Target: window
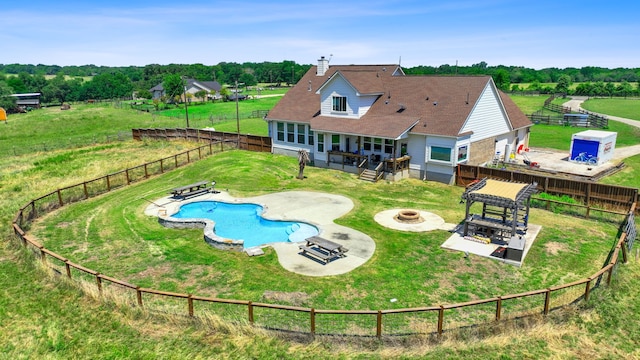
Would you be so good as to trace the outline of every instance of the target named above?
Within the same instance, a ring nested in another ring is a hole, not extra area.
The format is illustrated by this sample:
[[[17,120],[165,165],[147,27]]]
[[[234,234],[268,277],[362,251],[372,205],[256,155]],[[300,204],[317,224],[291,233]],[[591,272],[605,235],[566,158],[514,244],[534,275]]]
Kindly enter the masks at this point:
[[[451,148],[433,146],[431,147],[430,158],[432,160],[436,160],[450,162],[451,160]]]
[[[305,137],[306,129],[306,125],[302,124],[298,124],[297,129],[297,142],[300,144],[305,144]]]
[[[387,139],[384,140],[385,146],[385,150],[384,152],[388,154],[393,154],[393,140]]]
[[[381,152],[382,150],[382,139],[380,138],[374,138],[374,144],[373,148],[375,152]]]
[[[324,134],[320,133],[317,136],[318,140],[317,147],[317,151],[320,152],[324,152]]]
[[[364,137],[363,148],[367,151],[371,151],[372,147],[372,138],[370,137]]]
[[[338,135],[334,134],[333,136],[332,134],[332,151],[339,151],[340,149],[340,135]]]
[[[458,152],[457,161],[460,162],[466,161],[467,159],[468,148],[466,144],[465,146],[462,146],[458,147]]]
[[[309,128],[308,135],[308,144],[310,145],[314,145],[314,134],[312,130],[310,129]]]
[[[285,137],[284,123],[280,122],[278,122],[277,125],[277,140],[280,141],[284,141]]]
[[[287,141],[291,143],[295,142],[294,141],[294,137],[295,125],[291,123],[288,123],[287,126]]]
[[[333,96],[332,110],[338,112],[346,112],[347,110],[347,99],[346,97],[338,96]]]

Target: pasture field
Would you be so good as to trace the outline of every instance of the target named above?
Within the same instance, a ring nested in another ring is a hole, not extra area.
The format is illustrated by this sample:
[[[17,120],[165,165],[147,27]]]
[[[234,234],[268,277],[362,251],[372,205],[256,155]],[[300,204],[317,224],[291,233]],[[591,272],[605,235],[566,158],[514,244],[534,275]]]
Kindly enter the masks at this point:
[[[398,298],[403,304],[426,304],[436,301],[463,301],[522,287],[533,288],[570,280],[601,266],[617,230],[610,222],[581,220],[534,209],[531,222],[545,223],[544,230],[521,270],[476,258],[465,260],[461,254],[443,252],[438,247],[446,233],[406,234],[382,228],[373,221],[371,214],[393,206],[428,208],[454,223],[465,212],[457,202],[461,189],[416,181],[370,184],[356,181],[348,174],[309,167],[305,168],[306,180],[298,181],[296,160],[272,155],[231,151],[115,192],[62,209],[44,219],[34,230],[52,239],[45,244],[99,271],[127,278],[142,286],[155,285],[163,289],[182,289],[227,297],[261,299],[265,290],[286,291],[297,288],[312,295],[307,301],[333,308],[391,308],[390,297]],[[264,333],[257,329],[214,324],[202,325],[180,317],[163,317],[117,306],[85,295],[74,286],[46,276],[35,261],[11,239],[11,229],[5,225],[0,251],[0,323],[3,329],[0,352],[5,358],[230,358],[323,358],[330,359],[443,358],[479,359],[496,358],[640,358],[638,339],[628,334],[640,333],[640,321],[635,320],[640,307],[636,299],[640,267],[637,259],[619,268],[612,286],[594,293],[589,303],[580,305],[580,312],[564,311],[533,327],[489,336],[481,340],[447,339],[441,343],[383,344],[345,341],[301,342]],[[160,227],[157,222],[139,215],[148,199],[164,195],[174,184],[210,176],[236,196],[248,196],[266,192],[308,189],[341,193],[355,200],[356,209],[338,222],[371,234],[385,257],[375,255],[369,263],[340,279],[308,279],[280,270],[273,251],[258,259],[213,251],[202,242],[202,230],[171,230]],[[2,158],[0,162],[0,216],[7,226],[19,206],[51,190],[185,150],[194,144],[122,141],[114,143],[40,152]],[[117,115],[135,124],[138,116],[152,116],[123,110]],[[327,291],[327,281],[340,281],[339,292]],[[15,145],[0,143],[2,152]],[[34,116],[31,126],[44,125]],[[629,180],[631,186],[638,186],[636,178]],[[64,131],[62,124],[50,131]],[[597,234],[604,234],[606,239],[599,242]]]
[[[591,98],[582,103],[582,107],[587,110],[603,114],[607,114],[640,121],[640,99],[610,98]]]

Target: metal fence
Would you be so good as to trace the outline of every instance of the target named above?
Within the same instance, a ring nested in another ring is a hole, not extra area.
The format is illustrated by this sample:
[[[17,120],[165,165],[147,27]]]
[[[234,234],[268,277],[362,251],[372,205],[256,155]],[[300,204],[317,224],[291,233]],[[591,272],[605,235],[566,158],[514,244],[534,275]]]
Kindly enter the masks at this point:
[[[187,315],[191,317],[202,318],[214,314],[231,323],[250,324],[263,328],[313,335],[327,334],[332,335],[364,336],[382,338],[412,335],[432,335],[438,337],[450,332],[461,331],[480,333],[484,327],[494,326],[501,321],[510,321],[530,316],[545,315],[556,309],[581,301],[589,301],[593,289],[610,284],[616,265],[626,261],[635,237],[634,215],[636,202],[629,204],[627,215],[621,225],[621,236],[616,240],[614,249],[609,254],[607,264],[594,274],[586,275],[583,279],[566,284],[515,294],[505,294],[500,296],[461,303],[401,309],[357,310],[321,309],[254,302],[250,300],[225,299],[206,297],[194,294],[166,292],[138,286],[109,276],[70,261],[63,256],[47,249],[26,233],[33,220],[55,209],[70,203],[93,197],[170,170],[212,154],[217,147],[221,152],[225,146],[223,141],[215,144],[211,143],[191,150],[96,179],[57,190],[31,201],[19,210],[13,222],[14,232],[24,245],[29,249],[47,266],[72,280],[95,287],[101,296],[109,299],[115,298],[124,303],[157,312]]]

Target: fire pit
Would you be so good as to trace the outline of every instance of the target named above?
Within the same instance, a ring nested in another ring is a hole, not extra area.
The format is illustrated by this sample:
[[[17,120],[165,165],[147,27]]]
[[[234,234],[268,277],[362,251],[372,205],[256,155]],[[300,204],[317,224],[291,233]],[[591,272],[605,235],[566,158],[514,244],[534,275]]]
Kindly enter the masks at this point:
[[[400,210],[394,218],[396,221],[404,223],[419,223],[424,221],[420,215],[420,212],[416,210],[412,210],[404,209],[405,210]]]

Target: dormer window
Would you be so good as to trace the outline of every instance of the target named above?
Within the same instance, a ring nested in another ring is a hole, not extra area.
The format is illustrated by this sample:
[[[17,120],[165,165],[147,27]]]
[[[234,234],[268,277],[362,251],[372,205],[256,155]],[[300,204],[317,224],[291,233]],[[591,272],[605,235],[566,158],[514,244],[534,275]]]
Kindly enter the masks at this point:
[[[347,110],[347,98],[342,96],[333,96],[332,109],[332,111],[337,112],[346,112]]]

